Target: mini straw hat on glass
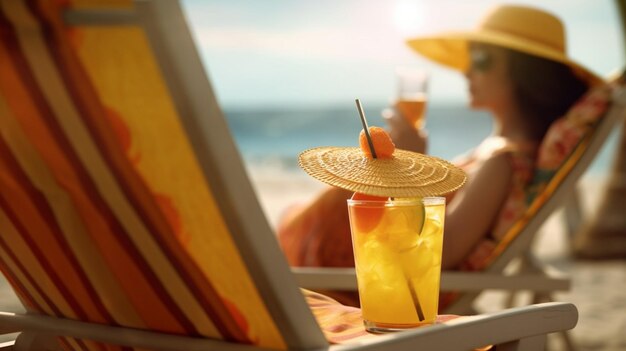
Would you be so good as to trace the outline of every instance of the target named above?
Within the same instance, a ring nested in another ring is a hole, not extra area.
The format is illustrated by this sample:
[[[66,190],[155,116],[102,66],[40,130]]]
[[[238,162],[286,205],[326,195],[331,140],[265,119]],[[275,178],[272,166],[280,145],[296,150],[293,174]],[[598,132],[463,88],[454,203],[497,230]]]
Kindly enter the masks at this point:
[[[520,6],[502,5],[495,8],[487,14],[474,30],[461,32],[447,32],[435,35],[410,39],[406,42],[410,47],[422,55],[439,63],[464,72],[469,68],[469,59],[468,42],[475,42],[496,45],[562,63],[570,67],[580,77],[591,85],[601,83],[602,79],[584,67],[568,58],[566,52],[566,44],[564,27],[560,20],[555,16],[542,10],[530,7]]]
[[[396,149],[391,158],[368,158],[359,147],[320,147],[304,151],[299,156],[299,164],[308,174],[319,180],[331,185],[355,192],[378,196],[391,197],[422,197],[443,195],[459,189],[466,182],[466,175],[461,169],[442,159],[404,150]]]

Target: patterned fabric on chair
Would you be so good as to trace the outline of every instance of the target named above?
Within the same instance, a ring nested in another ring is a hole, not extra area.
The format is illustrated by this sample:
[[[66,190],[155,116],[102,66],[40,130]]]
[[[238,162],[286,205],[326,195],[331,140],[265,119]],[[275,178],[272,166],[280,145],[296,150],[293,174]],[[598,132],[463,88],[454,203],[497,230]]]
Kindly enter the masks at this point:
[[[478,270],[483,269],[502,253],[524,228],[528,222],[551,196],[554,191],[562,182],[576,164],[586,149],[598,123],[606,113],[610,105],[612,88],[608,85],[603,85],[590,89],[567,113],[552,124],[546,134],[539,148],[534,173],[532,180],[526,190],[526,196],[518,196],[513,200],[517,201],[517,206],[511,206],[517,210],[512,216],[517,219],[499,242],[492,246],[490,253],[484,255],[484,261],[474,266]]]
[[[0,2],[0,176],[0,267],[29,311],[60,317],[182,334],[218,338],[269,347],[285,348],[285,343],[268,312],[232,239],[214,199],[213,190],[206,185],[145,35],[140,27],[124,25],[67,27],[62,22],[62,13],[65,9],[105,6],[101,1],[4,1]],[[70,349],[99,350],[100,346],[88,341],[65,339],[63,344]],[[117,8],[131,7],[130,2],[115,1]]]

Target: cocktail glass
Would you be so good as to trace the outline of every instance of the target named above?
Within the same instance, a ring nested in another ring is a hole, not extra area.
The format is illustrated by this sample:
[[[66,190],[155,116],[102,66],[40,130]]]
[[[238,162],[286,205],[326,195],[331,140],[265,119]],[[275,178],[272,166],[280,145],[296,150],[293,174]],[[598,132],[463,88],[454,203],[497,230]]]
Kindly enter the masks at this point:
[[[417,129],[423,128],[425,124],[425,115],[427,102],[428,78],[428,74],[424,69],[416,67],[398,67],[396,70],[397,90],[396,103],[396,108],[407,121]]]
[[[348,200],[348,204],[361,308],[366,329],[373,332],[385,332],[401,330],[434,323],[437,316],[445,210],[445,197],[430,197],[429,198],[391,201]]]

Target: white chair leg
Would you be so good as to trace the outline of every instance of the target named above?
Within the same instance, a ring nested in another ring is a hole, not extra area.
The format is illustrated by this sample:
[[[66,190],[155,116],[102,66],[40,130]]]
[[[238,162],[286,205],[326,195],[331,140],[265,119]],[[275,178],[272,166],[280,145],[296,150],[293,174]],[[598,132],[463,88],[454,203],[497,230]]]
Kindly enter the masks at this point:
[[[561,337],[563,341],[565,348],[565,350],[570,351],[574,351],[578,350],[573,340],[571,334],[572,336],[571,331],[563,331],[558,333]]]
[[[511,273],[512,274],[517,275],[526,273],[530,271],[534,272],[531,259],[528,255],[522,255],[519,259],[518,264]],[[516,306],[516,300],[520,295],[520,291],[511,291],[507,293],[505,304],[505,308],[511,308]]]
[[[577,187],[575,187],[569,198],[564,205],[564,211],[566,226],[567,236],[571,243],[574,237],[580,228],[581,224],[583,220],[583,216],[580,199],[580,193]]]

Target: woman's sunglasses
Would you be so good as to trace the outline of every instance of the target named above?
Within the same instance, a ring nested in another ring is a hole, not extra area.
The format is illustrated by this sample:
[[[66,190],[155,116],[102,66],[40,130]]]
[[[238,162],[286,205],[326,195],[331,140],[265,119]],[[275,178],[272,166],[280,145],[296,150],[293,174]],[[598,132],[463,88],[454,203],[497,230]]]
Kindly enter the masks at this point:
[[[484,72],[490,69],[493,62],[493,59],[489,52],[481,48],[471,48],[470,51],[470,68],[475,70]]]

